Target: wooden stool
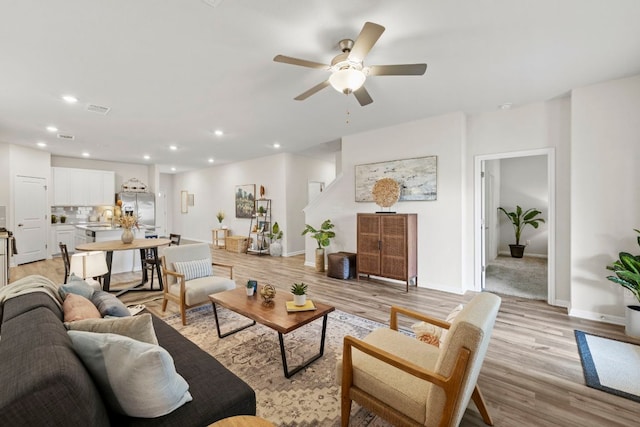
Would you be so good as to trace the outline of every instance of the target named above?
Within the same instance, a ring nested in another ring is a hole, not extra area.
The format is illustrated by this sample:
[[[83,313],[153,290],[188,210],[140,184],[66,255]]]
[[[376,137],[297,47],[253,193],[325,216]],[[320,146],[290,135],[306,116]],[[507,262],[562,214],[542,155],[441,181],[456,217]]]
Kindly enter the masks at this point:
[[[209,425],[209,427],[275,427],[275,425],[268,421],[260,417],[254,416],[248,416],[236,416],[223,419]]]

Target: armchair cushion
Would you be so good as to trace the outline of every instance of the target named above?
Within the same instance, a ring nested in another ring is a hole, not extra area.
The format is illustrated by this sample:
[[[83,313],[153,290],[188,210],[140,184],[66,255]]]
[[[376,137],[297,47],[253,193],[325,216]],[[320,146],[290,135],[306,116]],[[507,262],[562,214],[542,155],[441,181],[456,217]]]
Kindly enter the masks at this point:
[[[236,285],[234,280],[225,277],[217,276],[210,276],[189,280],[185,290],[185,302],[187,306],[197,305],[203,302],[209,302],[208,295],[215,293],[233,289],[235,289]],[[171,294],[178,296],[180,295],[180,287],[179,282],[170,286],[168,289]]]
[[[212,274],[212,270],[211,259],[207,258],[203,259],[189,261],[175,262],[174,265],[176,272],[185,276],[185,280],[189,281],[190,280],[202,277],[211,276]]]

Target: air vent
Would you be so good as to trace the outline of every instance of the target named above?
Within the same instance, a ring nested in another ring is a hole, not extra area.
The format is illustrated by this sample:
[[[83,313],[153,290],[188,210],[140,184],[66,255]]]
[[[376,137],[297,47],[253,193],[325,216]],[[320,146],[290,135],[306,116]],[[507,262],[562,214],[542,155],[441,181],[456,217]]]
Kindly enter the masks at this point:
[[[110,107],[108,107],[92,104],[88,104],[87,109],[88,111],[100,114],[105,115],[110,111]]]
[[[58,134],[57,137],[58,139],[69,140],[74,140],[75,137],[72,135]]]

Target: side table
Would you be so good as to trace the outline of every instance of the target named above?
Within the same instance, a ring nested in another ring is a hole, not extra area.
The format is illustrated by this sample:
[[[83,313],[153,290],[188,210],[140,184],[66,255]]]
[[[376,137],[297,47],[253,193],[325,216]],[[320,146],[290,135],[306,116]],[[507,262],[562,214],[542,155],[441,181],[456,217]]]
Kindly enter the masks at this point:
[[[212,229],[212,243],[215,248],[219,248],[226,249],[226,242],[230,232],[229,228],[220,228],[218,229]],[[222,240],[222,244],[220,243]]]

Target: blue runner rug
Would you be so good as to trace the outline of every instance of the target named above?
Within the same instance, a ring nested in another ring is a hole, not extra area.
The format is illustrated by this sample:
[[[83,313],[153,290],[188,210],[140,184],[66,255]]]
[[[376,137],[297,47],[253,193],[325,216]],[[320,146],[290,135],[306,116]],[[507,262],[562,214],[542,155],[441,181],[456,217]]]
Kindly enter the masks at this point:
[[[587,386],[629,399],[640,403],[640,346],[620,341],[602,337],[575,330],[575,335],[581,360],[586,383]]]

